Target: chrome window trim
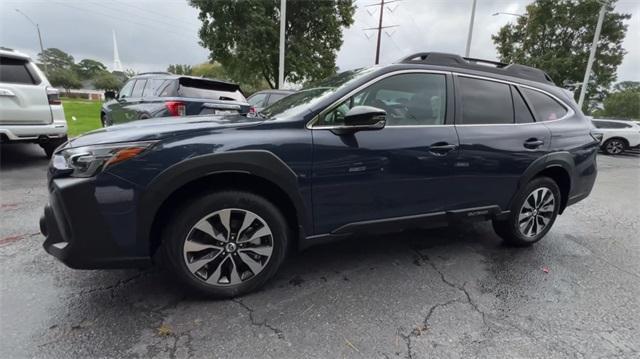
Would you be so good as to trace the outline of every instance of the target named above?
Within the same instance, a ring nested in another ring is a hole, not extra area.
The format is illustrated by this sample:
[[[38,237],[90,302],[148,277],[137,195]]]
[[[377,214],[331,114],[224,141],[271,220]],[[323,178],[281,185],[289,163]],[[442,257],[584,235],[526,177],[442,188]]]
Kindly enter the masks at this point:
[[[489,124],[455,124],[427,125],[388,126],[383,129],[404,128],[444,127],[457,126],[502,126],[525,125],[534,125],[559,121],[564,120],[575,115],[575,111],[562,100],[556,96],[544,90],[531,86],[511,81],[482,76],[456,72],[452,71],[428,70],[413,69],[411,70],[403,70],[393,71],[371,80],[351,91],[333,103],[305,124],[305,128],[312,130],[314,129],[321,130],[329,130],[343,127],[345,126],[319,126],[313,127],[313,124],[318,121],[320,117],[334,109],[340,104],[361,90],[385,78],[400,74],[413,73],[441,74],[473,78],[497,82],[529,89],[540,92],[554,99],[559,103],[567,110],[567,114],[559,119],[548,121],[539,121],[528,123]]]
[[[544,90],[531,86],[510,81],[498,79],[491,78],[482,76],[451,72],[455,76],[473,78],[490,81],[502,83],[506,84],[525,88],[542,93],[550,97],[559,103],[567,112],[564,116],[558,119],[549,121],[538,121],[531,123],[525,123],[517,124],[519,123],[501,124],[456,124],[456,126],[495,126],[516,125],[520,125],[537,124],[554,122],[563,120],[573,116],[576,112],[562,100],[556,96]],[[534,115],[535,120],[535,114],[531,113]]]
[[[305,126],[308,129],[330,129],[341,128],[345,126],[321,126],[313,127],[313,124],[319,120],[321,116],[325,115],[329,112],[333,110],[344,101],[363,89],[384,79],[396,75],[410,73],[440,74],[447,75],[452,72],[435,70],[425,70],[415,69],[413,70],[401,70],[390,72],[375,78],[361,85],[348,93],[333,103],[309,121]],[[435,126],[442,126],[440,125],[416,125],[416,127]],[[409,127],[407,126],[385,126],[385,128],[402,127]]]

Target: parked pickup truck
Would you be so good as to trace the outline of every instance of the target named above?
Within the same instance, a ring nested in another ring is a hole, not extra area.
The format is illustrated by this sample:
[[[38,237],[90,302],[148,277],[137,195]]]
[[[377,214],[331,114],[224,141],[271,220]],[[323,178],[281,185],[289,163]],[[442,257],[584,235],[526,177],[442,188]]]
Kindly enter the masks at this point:
[[[250,110],[250,106],[237,84],[211,79],[155,72],[157,73],[144,73],[129,79],[115,97],[104,103],[101,110],[101,121],[104,127],[133,121],[159,117],[201,115],[238,114],[247,114]]]

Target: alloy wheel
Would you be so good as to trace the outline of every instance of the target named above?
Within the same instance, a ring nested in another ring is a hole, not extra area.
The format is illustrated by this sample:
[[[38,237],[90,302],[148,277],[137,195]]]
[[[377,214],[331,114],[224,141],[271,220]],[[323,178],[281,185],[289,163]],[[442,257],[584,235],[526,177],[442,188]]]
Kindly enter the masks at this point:
[[[618,154],[622,153],[624,149],[624,144],[620,141],[616,140],[612,140],[607,143],[606,148],[607,152],[611,154]]]
[[[194,276],[210,285],[219,286],[237,285],[250,279],[262,272],[271,258],[273,251],[273,237],[271,229],[261,217],[250,211],[242,209],[230,208],[220,210],[210,214],[199,220],[189,232],[185,240],[183,250],[185,263],[188,269]]]
[[[528,195],[520,210],[518,218],[518,226],[521,233],[527,237],[535,237],[547,227],[553,218],[555,211],[556,200],[554,194],[549,188],[543,187],[534,190]]]

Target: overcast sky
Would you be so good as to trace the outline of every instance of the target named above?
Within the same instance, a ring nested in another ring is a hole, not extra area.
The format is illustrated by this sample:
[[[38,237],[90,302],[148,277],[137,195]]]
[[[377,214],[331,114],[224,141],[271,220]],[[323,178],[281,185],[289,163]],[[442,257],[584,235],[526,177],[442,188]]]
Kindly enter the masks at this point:
[[[195,64],[207,61],[208,51],[199,45],[197,31],[200,25],[196,9],[189,6],[187,0],[55,0],[44,1],[30,0],[0,0],[0,45],[26,52],[34,57],[39,51],[37,36],[33,25],[14,9],[19,9],[40,25],[45,47],[57,47],[73,55],[76,61],[86,58],[98,59],[112,68],[113,62],[112,29],[116,32],[120,57],[124,67],[142,71],[164,70],[172,63]],[[381,63],[389,63],[412,52],[433,51],[464,53],[472,0],[435,1],[431,0],[404,0],[387,5],[383,25],[400,25],[384,32],[382,40]],[[379,13],[377,7],[366,7],[379,0],[356,0],[358,7],[352,27],[344,30],[344,44],[339,52],[338,65],[342,70],[372,65],[375,57],[375,32],[363,29],[377,26]],[[470,56],[496,60],[497,54],[490,37],[504,24],[515,21],[515,17],[506,15],[492,16],[496,11],[523,13],[528,0],[478,0],[474,32]],[[628,52],[618,71],[618,80],[640,80],[640,0],[619,0],[615,11],[632,14],[624,46]]]

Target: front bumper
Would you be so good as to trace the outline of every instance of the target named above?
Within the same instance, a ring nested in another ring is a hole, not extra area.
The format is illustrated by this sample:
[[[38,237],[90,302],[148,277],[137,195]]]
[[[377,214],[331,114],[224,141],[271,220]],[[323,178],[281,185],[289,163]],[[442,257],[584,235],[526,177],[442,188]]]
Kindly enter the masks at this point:
[[[40,230],[46,239],[43,245],[45,251],[52,255],[71,268],[80,269],[121,268],[143,267],[151,264],[150,257],[131,255],[128,250],[114,240],[112,226],[105,217],[95,198],[95,179],[75,178],[59,178],[51,181],[49,185],[50,195],[49,204],[45,206],[44,213],[40,220]]]

